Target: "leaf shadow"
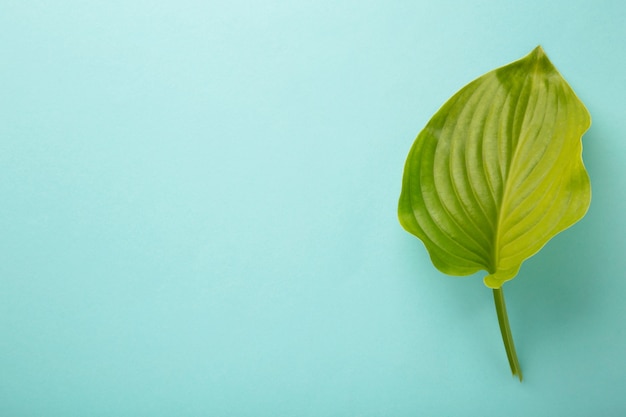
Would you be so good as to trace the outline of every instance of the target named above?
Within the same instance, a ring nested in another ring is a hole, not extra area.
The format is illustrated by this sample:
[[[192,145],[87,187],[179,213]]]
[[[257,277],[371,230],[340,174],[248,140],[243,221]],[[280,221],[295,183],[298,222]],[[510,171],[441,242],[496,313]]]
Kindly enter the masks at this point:
[[[591,280],[598,274],[598,267],[606,258],[607,237],[610,241],[618,241],[619,230],[611,230],[606,224],[606,217],[611,211],[604,196],[612,193],[607,189],[611,183],[612,169],[605,159],[610,151],[602,138],[608,136],[609,126],[595,123],[584,137],[584,161],[591,178],[593,194],[591,206],[588,213],[581,221],[554,237],[535,255],[524,262],[517,277],[504,285],[509,316],[518,354],[524,368],[525,359],[540,358],[542,347],[564,337],[574,339],[579,337],[581,325],[588,326],[587,317],[599,308],[606,290]],[[449,277],[432,267],[432,271],[424,274],[412,283],[416,291],[426,291],[447,307],[446,313],[460,319],[460,325],[471,327],[485,336],[491,336],[497,331],[497,322],[491,291],[484,287],[482,280],[486,273],[482,272],[466,277]],[[414,260],[413,268],[420,269],[429,261],[423,245],[414,244],[413,250],[419,250],[419,259]],[[503,355],[502,346],[488,346],[483,342],[482,347],[488,349],[490,355]],[[476,321],[492,315],[493,319],[485,331]]]
[[[524,263],[518,276],[512,281],[504,286],[511,323],[521,361],[526,356],[534,356],[544,343],[549,343],[551,339],[569,336],[580,328],[576,324],[593,312],[602,298],[602,289],[589,280],[599,272],[597,266],[601,263],[604,256],[606,236],[604,230],[596,226],[604,221],[602,207],[596,207],[592,198],[591,206],[586,216],[579,222],[553,238],[539,252]],[[612,174],[602,160],[604,152],[601,138],[606,129],[602,126],[594,126],[584,137],[584,160],[591,177],[593,193],[607,182],[603,179]]]

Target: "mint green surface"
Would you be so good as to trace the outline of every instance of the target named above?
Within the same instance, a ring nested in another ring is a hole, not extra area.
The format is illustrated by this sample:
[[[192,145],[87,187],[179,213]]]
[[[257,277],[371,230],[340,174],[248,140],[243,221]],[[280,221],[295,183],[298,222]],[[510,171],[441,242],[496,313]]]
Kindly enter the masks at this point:
[[[0,8],[0,416],[590,416],[626,415],[626,250],[626,168],[626,4],[620,1],[345,2],[65,1],[7,1]],[[484,287],[481,274],[463,278],[444,277],[431,264],[423,245],[397,225],[396,208],[405,157],[417,133],[454,91],[489,70],[522,56],[540,43],[593,116],[593,125],[583,139],[583,156],[594,188],[589,214],[574,227],[551,240],[506,286],[508,312],[525,378],[521,385],[508,374],[490,290]]]

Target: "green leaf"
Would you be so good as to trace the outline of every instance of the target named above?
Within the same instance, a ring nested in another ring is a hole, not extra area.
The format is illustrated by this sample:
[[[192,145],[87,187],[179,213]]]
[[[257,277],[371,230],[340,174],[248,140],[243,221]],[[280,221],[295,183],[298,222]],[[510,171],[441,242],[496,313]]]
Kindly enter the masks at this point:
[[[406,161],[398,212],[401,225],[423,241],[435,266],[442,272],[452,275],[468,275],[484,269],[488,273],[483,282],[490,288],[499,289],[504,282],[515,277],[523,261],[539,251],[551,238],[583,217],[590,203],[590,182],[582,161],[581,135],[590,127],[590,115],[573,91],[549,60],[540,46],[526,57],[483,75],[460,90],[436,113],[416,139]]]

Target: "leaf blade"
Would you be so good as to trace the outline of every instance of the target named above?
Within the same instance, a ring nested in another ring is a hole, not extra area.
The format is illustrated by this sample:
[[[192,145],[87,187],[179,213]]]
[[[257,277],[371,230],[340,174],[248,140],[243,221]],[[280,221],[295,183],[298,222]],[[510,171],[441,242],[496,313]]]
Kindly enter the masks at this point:
[[[399,220],[403,227],[423,241],[435,266],[443,272],[452,275],[468,275],[483,269],[490,274],[484,279],[487,286],[497,288],[516,275],[523,261],[538,251],[555,235],[583,217],[590,203],[590,182],[582,161],[581,136],[590,126],[590,117],[585,107],[539,46],[524,58],[490,72],[469,83],[444,104],[418,136],[406,161],[398,210]]]

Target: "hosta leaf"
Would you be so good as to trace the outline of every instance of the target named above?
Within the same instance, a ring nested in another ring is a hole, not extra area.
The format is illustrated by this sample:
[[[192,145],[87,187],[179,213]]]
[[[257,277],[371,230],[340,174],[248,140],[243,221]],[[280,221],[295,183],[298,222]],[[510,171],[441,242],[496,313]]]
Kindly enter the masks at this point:
[[[484,281],[488,287],[497,289],[506,281],[515,277],[523,261],[537,252],[554,236],[583,217],[590,203],[590,182],[582,161],[581,135],[590,127],[590,117],[585,107],[546,56],[541,47],[537,48],[522,59],[483,75],[460,90],[437,112],[418,136],[406,161],[399,207],[399,218],[403,227],[423,241],[435,266],[443,272],[452,275],[468,275],[483,269],[489,272]]]

